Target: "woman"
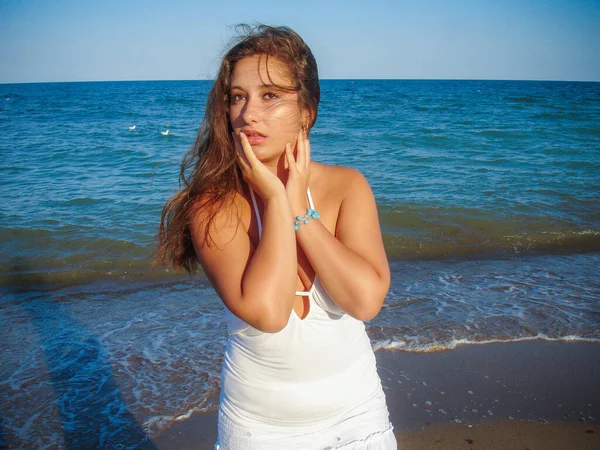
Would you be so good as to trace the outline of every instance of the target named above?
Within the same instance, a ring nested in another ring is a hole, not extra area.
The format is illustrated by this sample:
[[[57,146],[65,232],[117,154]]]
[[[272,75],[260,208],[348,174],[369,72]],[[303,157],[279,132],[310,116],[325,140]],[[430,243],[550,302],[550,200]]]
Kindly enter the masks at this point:
[[[225,54],[217,79],[209,95],[206,113],[195,146],[184,160],[181,176],[185,187],[166,204],[161,221],[159,259],[194,272],[200,264],[226,307],[229,337],[221,377],[221,395],[217,449],[393,449],[397,448],[373,354],[363,322],[377,316],[389,287],[390,273],[381,237],[375,201],[366,179],[358,172],[349,168],[329,166],[311,161],[308,134],[316,120],[320,93],[316,61],[307,45],[289,28],[260,26],[254,29],[244,27],[245,36]]]

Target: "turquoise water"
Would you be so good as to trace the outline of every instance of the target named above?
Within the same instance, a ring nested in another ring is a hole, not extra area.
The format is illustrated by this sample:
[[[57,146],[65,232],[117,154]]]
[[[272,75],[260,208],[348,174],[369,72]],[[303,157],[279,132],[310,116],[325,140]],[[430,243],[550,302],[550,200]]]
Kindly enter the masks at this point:
[[[510,256],[529,252],[600,251],[600,84],[594,83],[462,81],[324,81],[320,117],[311,135],[314,159],[327,163],[348,165],[360,169],[372,184],[380,209],[388,253],[393,260],[454,257],[480,253]],[[176,190],[179,158],[193,144],[211,82],[116,82],[3,85],[0,106],[0,131],[2,138],[1,234],[2,239],[0,277],[34,274],[52,282],[85,280],[146,274],[158,217],[165,199]],[[160,133],[169,128],[169,137]]]
[[[0,209],[0,312],[1,342],[0,373],[1,437],[6,445],[41,448],[134,447],[147,435],[190,413],[214,408],[225,333],[222,304],[202,277],[191,278],[148,268],[162,205],[177,188],[178,163],[195,138],[211,82],[173,81],[0,85],[1,204]],[[374,189],[392,272],[392,286],[381,314],[366,327],[377,350],[440,351],[465,343],[529,339],[600,340],[600,145],[600,84],[563,82],[323,80],[322,103],[311,139],[314,160],[351,166],[363,171]]]

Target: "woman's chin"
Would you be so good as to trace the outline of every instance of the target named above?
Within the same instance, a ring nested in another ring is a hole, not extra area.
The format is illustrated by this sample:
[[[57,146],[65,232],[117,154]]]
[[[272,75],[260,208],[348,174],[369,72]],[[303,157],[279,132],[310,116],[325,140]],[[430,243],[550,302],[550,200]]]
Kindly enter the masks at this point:
[[[284,153],[281,151],[275,151],[267,147],[260,145],[255,146],[251,146],[253,151],[258,160],[264,163],[272,161],[276,161],[280,159],[280,158]]]

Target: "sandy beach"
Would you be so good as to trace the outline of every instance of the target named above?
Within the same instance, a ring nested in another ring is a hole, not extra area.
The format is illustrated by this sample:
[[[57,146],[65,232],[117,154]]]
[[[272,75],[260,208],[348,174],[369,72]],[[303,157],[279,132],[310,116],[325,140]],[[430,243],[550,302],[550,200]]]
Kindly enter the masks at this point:
[[[376,353],[380,375],[386,394],[392,422],[396,431],[400,449],[600,449],[600,428],[598,424],[600,399],[600,345],[594,343],[533,341],[460,346],[450,351],[434,353],[413,353],[398,351],[380,351]],[[204,414],[196,414],[184,421],[176,423],[146,444],[145,449],[211,449],[216,437],[216,411]]]

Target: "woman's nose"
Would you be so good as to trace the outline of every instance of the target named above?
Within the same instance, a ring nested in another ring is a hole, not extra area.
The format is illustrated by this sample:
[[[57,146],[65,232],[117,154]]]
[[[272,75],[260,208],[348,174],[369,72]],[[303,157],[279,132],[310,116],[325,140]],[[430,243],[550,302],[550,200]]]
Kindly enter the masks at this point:
[[[255,123],[259,121],[262,112],[258,100],[249,98],[246,102],[242,110],[242,116],[243,120],[247,123]]]

